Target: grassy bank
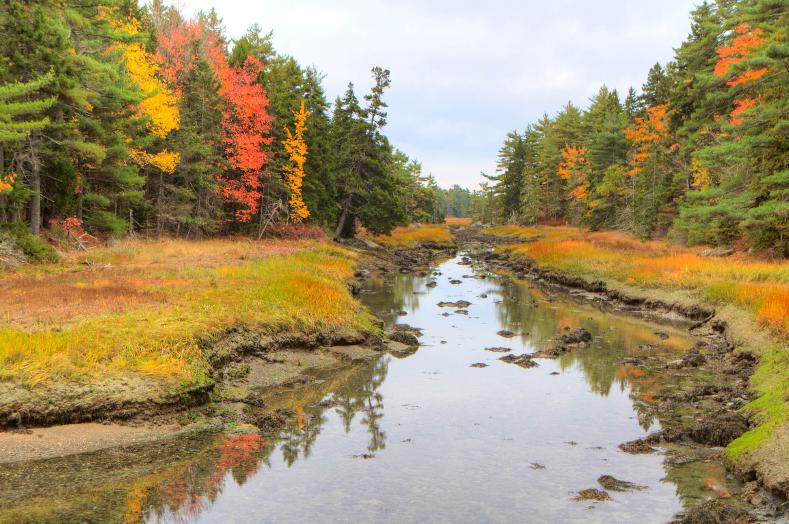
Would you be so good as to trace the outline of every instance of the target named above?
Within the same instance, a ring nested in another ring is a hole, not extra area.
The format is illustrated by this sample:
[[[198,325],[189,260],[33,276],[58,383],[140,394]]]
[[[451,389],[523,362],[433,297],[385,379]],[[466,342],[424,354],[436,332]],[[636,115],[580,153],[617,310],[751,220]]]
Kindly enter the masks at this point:
[[[0,278],[0,380],[31,384],[61,380],[89,381],[102,377],[132,373],[179,382],[200,380],[208,369],[199,340],[233,325],[273,334],[287,332],[341,336],[372,329],[370,316],[348,291],[346,281],[351,278],[356,264],[352,253],[321,241],[275,241],[259,242],[216,240],[201,242],[175,241],[131,242],[83,253],[66,255],[60,264],[27,268]]]
[[[455,246],[454,238],[448,228],[446,224],[416,224],[406,227],[399,227],[392,231],[390,235],[364,236],[362,237],[371,240],[387,248],[415,248],[424,245],[441,248],[450,248]]]
[[[714,306],[731,327],[731,336],[737,345],[760,356],[760,362],[751,380],[751,388],[758,397],[743,409],[759,424],[728,446],[725,455],[735,466],[755,462],[763,462],[782,469],[779,475],[789,481],[789,398],[789,263],[759,260],[744,254],[718,258],[698,256],[702,249],[676,246],[660,241],[644,242],[622,233],[612,232],[594,232],[574,227],[535,227],[499,226],[485,229],[485,233],[499,237],[514,257],[525,257],[544,267],[593,280],[601,280],[630,292],[688,302],[699,302]],[[508,239],[530,240],[524,243],[506,245]]]

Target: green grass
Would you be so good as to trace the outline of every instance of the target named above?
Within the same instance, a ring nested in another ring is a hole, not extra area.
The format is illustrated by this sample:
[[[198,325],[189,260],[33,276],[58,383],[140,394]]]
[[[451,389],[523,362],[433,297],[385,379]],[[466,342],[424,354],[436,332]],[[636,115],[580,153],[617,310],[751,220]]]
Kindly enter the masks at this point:
[[[751,386],[760,396],[745,406],[743,411],[759,424],[729,444],[725,451],[726,459],[735,463],[747,454],[755,451],[774,436],[777,429],[789,421],[789,351],[778,346],[774,346],[763,354],[751,380]]]

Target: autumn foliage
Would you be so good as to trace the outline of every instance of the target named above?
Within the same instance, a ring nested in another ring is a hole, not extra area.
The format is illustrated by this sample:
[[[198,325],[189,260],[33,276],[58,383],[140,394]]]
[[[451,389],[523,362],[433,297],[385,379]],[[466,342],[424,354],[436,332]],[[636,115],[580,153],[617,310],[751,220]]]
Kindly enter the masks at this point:
[[[208,34],[207,39],[207,56],[220,82],[219,93],[224,97],[226,104],[222,121],[225,134],[223,138],[227,163],[226,168],[216,177],[220,184],[220,192],[227,201],[238,206],[234,214],[238,222],[248,222],[258,210],[265,175],[264,168],[268,160],[268,155],[262,147],[272,141],[269,135],[274,119],[268,113],[268,98],[262,86],[256,81],[263,71],[263,64],[255,57],[249,55],[241,68],[235,68],[228,64],[225,52],[214,35]]]
[[[754,53],[757,48],[767,41],[763,31],[759,28],[752,28],[748,23],[741,23],[735,29],[735,35],[729,44],[718,49],[719,60],[715,65],[714,74],[719,77],[724,77],[728,75],[733,65],[741,63]],[[734,99],[734,108],[730,113],[730,123],[735,126],[742,124],[747,118],[744,113],[756,106],[758,102],[754,97]],[[770,70],[766,67],[761,67],[754,69],[747,69],[737,76],[727,81],[726,85],[730,87],[745,86],[761,78]]]
[[[716,64],[713,72],[717,76],[722,77],[728,74],[732,65],[740,63],[754,51],[754,49],[763,43],[767,40],[763,35],[763,31],[758,28],[754,29],[747,23],[741,23],[735,29],[735,36],[729,44],[718,49],[719,60]]]
[[[148,117],[147,128],[155,136],[163,140],[170,132],[179,129],[180,117],[177,95],[162,74],[163,59],[161,55],[149,53],[141,42],[134,42],[121,45],[130,79],[146,96],[137,106],[137,113]],[[132,160],[142,166],[150,165],[169,175],[174,172],[180,160],[180,153],[164,150],[152,154],[140,148],[131,148],[130,152]],[[131,36],[139,35],[139,21],[132,19],[127,22],[110,20],[116,29]]]
[[[286,137],[283,144],[290,161],[283,166],[285,180],[290,192],[289,202],[291,219],[296,223],[300,222],[309,216],[309,211],[302,197],[302,187],[305,174],[304,167],[307,157],[307,146],[304,140],[304,134],[306,127],[306,121],[310,114],[305,108],[303,99],[298,112],[294,112],[294,128],[293,132],[286,128]]]
[[[587,151],[585,147],[566,144],[561,151],[562,160],[558,169],[558,174],[560,178],[568,182],[571,187],[570,196],[576,200],[583,200],[587,198],[590,184],[587,178],[587,168],[589,164],[585,157]]]
[[[159,31],[159,55],[163,58],[162,75],[177,86],[176,92],[180,91],[186,78],[198,60],[205,59],[209,64],[219,84],[219,92],[224,102],[222,114],[222,138],[224,162],[217,166],[215,177],[218,183],[218,193],[232,206],[235,219],[240,222],[247,222],[258,212],[266,175],[265,167],[269,157],[264,147],[271,142],[270,133],[273,119],[268,110],[268,97],[259,80],[264,68],[262,62],[253,56],[248,56],[241,67],[235,67],[228,63],[226,49],[217,35],[203,28],[199,22],[183,21],[178,23],[171,23]],[[194,49],[199,49],[201,55],[195,56]]]
[[[4,176],[0,173],[0,194],[13,188],[14,183],[16,179],[16,173],[10,173]]]
[[[625,137],[633,143],[634,149],[629,160],[630,168],[627,172],[628,175],[636,175],[643,171],[643,166],[647,159],[653,156],[657,145],[668,136],[668,130],[666,120],[668,104],[660,104],[646,109],[646,118],[636,117],[633,125],[625,129]]]

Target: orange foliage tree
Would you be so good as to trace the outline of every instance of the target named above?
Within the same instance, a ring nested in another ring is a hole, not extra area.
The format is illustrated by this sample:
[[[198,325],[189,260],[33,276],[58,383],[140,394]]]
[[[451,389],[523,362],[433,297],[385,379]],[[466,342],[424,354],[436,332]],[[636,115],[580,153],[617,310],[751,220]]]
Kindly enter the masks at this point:
[[[264,168],[268,160],[268,154],[262,147],[271,143],[270,133],[274,118],[268,114],[268,98],[261,84],[257,81],[264,67],[261,61],[250,55],[240,68],[232,67],[227,61],[226,51],[215,35],[209,33],[206,37],[206,51],[212,67],[220,82],[220,94],[224,97],[226,104],[222,122],[225,133],[223,138],[227,163],[223,172],[216,177],[220,185],[220,194],[228,201],[236,205],[235,218],[240,222],[248,222],[258,211],[262,194],[263,182],[265,175]]]
[[[661,141],[668,137],[666,115],[668,108],[668,104],[660,104],[646,109],[647,114],[646,118],[636,117],[633,125],[625,129],[625,136],[633,145],[629,160],[630,169],[626,172],[628,176],[636,175],[642,172],[645,162],[654,155]]]
[[[729,75],[733,65],[741,63],[754,53],[756,49],[767,41],[763,31],[759,28],[753,28],[749,23],[741,23],[735,27],[734,36],[728,44],[718,49],[719,59],[714,68],[713,72],[715,76],[722,77]],[[766,67],[759,67],[754,69],[750,68],[728,80],[725,84],[730,87],[737,87],[741,85],[740,89],[745,89],[761,78],[770,70]],[[750,96],[734,99],[734,108],[730,113],[730,123],[735,126],[742,124],[747,118],[744,113],[758,104],[756,99]]]
[[[176,93],[182,88],[188,75],[202,58],[206,60],[219,83],[219,93],[223,100],[222,125],[222,150],[225,161],[218,165],[215,178],[218,183],[218,193],[233,206],[233,217],[240,222],[249,222],[258,211],[262,197],[268,159],[268,154],[263,147],[271,142],[270,135],[273,119],[268,110],[269,101],[265,91],[259,80],[264,67],[261,61],[249,55],[241,67],[234,67],[227,62],[227,50],[219,35],[212,32],[197,21],[170,20],[165,22],[158,29],[159,52],[163,58],[162,76],[177,86]]]
[[[306,121],[311,113],[305,110],[305,105],[302,99],[298,112],[294,111],[294,128],[293,132],[285,128],[286,137],[282,144],[290,160],[283,167],[285,180],[290,192],[289,201],[291,219],[297,224],[309,216],[309,211],[302,197],[302,187],[305,174],[304,167],[307,157],[307,146],[304,140],[304,134],[306,127]]]
[[[567,182],[570,188],[570,196],[577,201],[585,201],[588,197],[588,192],[590,185],[588,178],[590,164],[585,156],[587,151],[585,147],[566,144],[561,151],[562,160],[558,169],[558,173],[559,177]]]
[[[1,173],[0,176],[0,194],[13,188],[14,183],[16,179],[16,173],[10,173],[4,177]]]

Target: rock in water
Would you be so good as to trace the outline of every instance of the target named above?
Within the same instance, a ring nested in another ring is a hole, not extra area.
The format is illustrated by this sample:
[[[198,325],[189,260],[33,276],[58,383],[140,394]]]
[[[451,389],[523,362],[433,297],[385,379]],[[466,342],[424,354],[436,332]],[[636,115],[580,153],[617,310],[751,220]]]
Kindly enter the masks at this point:
[[[607,501],[612,499],[607,492],[602,490],[599,490],[595,488],[590,488],[579,491],[577,496],[573,500],[580,501],[587,501],[591,500],[600,501]]]
[[[603,475],[598,478],[598,483],[607,490],[621,492],[626,491],[643,490],[648,487],[630,482],[617,479],[615,477],[608,475]]]
[[[539,365],[532,360],[532,356],[528,354],[516,355],[511,354],[500,358],[499,360],[517,365],[524,368],[531,368],[536,367]]]

